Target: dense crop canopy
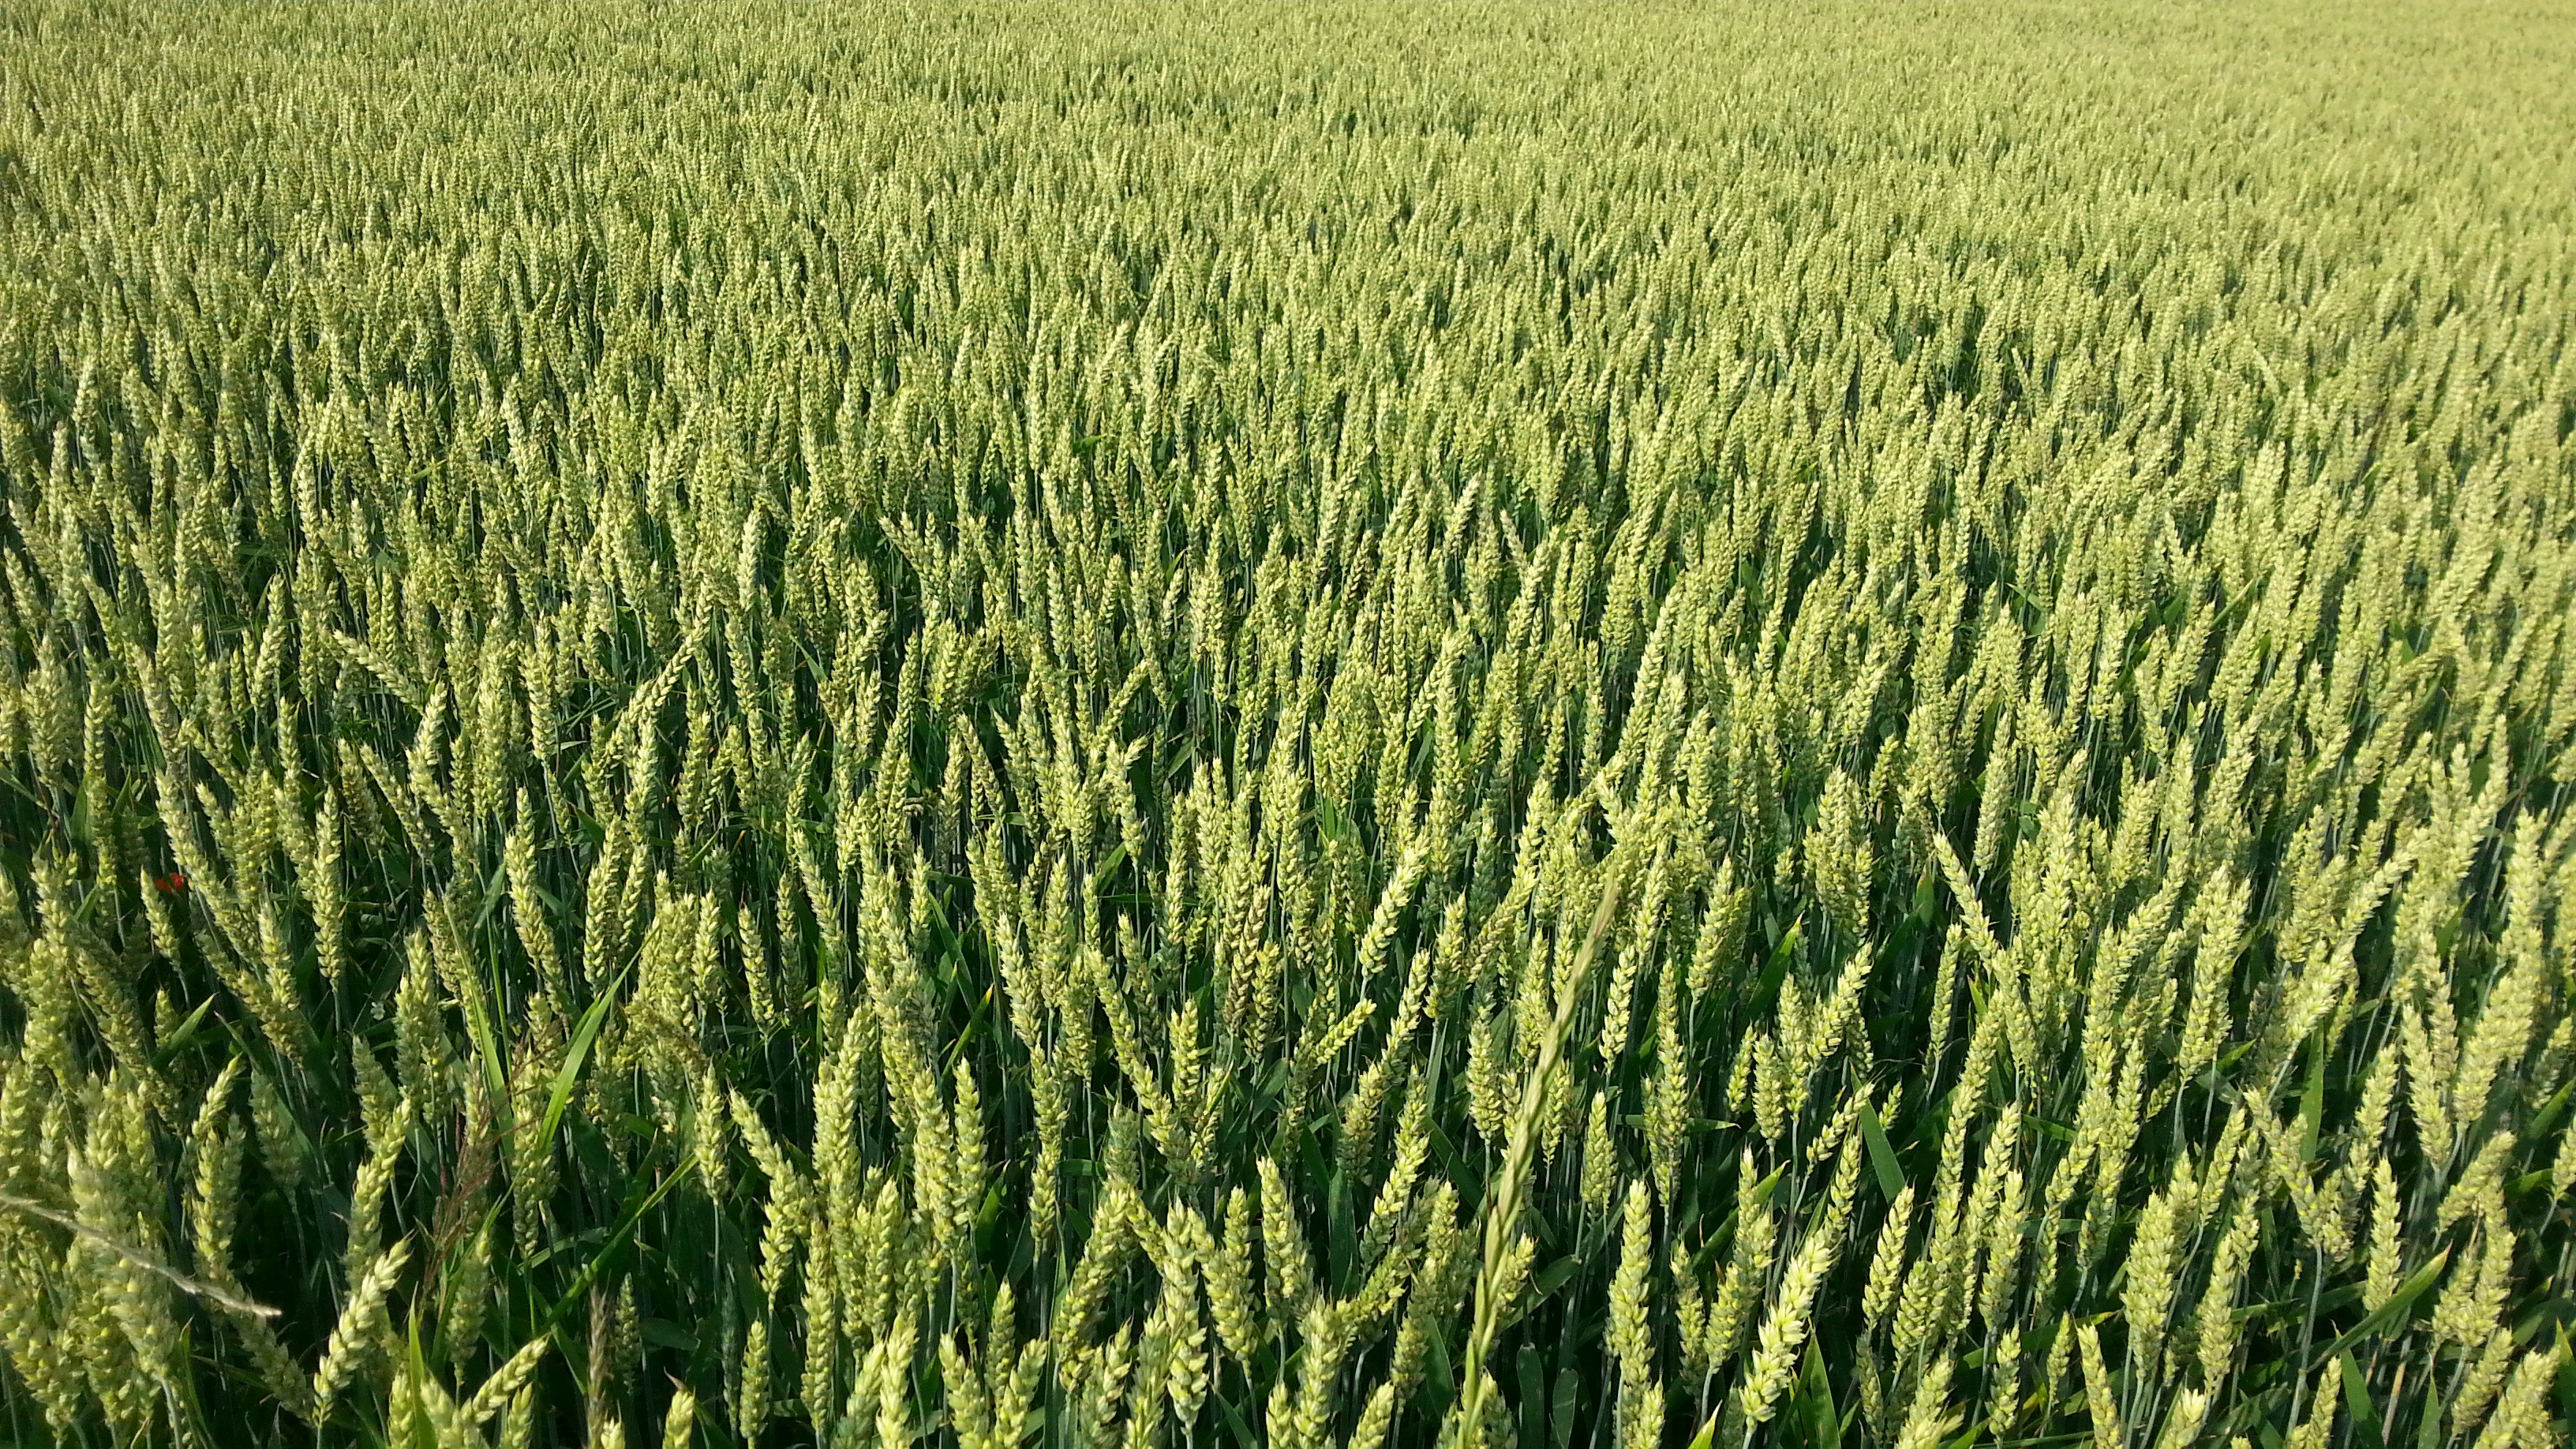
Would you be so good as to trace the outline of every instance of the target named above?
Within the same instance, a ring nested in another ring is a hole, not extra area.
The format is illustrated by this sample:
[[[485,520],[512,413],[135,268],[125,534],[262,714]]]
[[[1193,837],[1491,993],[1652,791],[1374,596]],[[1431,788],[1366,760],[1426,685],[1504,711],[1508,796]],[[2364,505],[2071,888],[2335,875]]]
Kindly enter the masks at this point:
[[[1229,1446],[2548,1449],[2571,1415],[2576,901],[2576,19],[2555,3],[1466,6],[138,4],[18,0],[0,9],[0,1438],[105,1444]]]

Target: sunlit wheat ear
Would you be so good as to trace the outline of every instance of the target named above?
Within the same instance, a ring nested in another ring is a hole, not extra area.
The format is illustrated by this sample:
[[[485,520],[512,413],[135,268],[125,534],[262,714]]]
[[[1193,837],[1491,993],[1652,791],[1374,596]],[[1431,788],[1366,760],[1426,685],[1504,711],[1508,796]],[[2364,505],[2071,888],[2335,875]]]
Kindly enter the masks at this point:
[[[406,1239],[373,1256],[363,1278],[353,1285],[312,1377],[311,1395],[317,1417],[328,1418],[340,1397],[362,1371],[362,1359],[378,1350],[390,1327],[381,1323],[389,1296],[410,1254],[410,1241]]]

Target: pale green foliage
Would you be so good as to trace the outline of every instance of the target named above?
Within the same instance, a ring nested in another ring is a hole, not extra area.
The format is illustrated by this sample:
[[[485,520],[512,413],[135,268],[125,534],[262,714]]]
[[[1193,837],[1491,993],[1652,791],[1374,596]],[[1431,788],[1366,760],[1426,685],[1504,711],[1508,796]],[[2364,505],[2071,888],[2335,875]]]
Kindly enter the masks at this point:
[[[2548,6],[1361,6],[266,6],[29,0],[0,9],[0,1441],[77,1444],[1354,1446],[1886,1449],[2545,1449],[2565,1441],[2576,1178],[2576,817],[2565,798],[2576,719],[2576,22]]]

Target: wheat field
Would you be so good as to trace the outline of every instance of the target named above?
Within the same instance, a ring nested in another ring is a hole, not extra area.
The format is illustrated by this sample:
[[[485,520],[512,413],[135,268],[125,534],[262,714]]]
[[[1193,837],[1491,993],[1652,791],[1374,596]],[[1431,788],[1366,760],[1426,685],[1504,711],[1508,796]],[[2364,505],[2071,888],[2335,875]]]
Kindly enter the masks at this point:
[[[2556,1449],[2576,1415],[2576,807],[2576,10],[2562,3],[1430,4],[351,4],[17,0],[0,10],[0,1438],[17,1445],[1082,1449]]]

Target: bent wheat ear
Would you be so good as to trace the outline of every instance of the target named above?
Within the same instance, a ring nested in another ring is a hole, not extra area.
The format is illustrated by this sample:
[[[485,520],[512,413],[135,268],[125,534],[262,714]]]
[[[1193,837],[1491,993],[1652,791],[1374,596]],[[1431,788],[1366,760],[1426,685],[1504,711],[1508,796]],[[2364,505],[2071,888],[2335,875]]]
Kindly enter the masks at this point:
[[[1592,959],[1614,916],[1623,879],[1616,852],[1602,868],[1601,894],[1590,926],[1565,981],[1559,985],[1554,1013],[1524,1083],[1520,1106],[1514,1116],[1498,1182],[1491,1190],[1484,1214],[1482,1268],[1476,1283],[1474,1316],[1464,1362],[1466,1389],[1456,1413],[1466,1434],[1482,1435],[1482,1396],[1487,1379],[1482,1366],[1505,1306],[1507,1279],[1518,1276],[1506,1267],[1515,1259],[1527,1263],[1526,1239],[1515,1235],[1524,1178],[1536,1145],[1540,1117]]]
[[[510,1406],[535,1375],[552,1345],[551,1336],[541,1335],[522,1345],[498,1367],[461,1409],[465,1420],[478,1428]]]

